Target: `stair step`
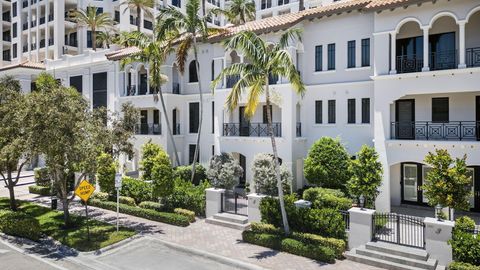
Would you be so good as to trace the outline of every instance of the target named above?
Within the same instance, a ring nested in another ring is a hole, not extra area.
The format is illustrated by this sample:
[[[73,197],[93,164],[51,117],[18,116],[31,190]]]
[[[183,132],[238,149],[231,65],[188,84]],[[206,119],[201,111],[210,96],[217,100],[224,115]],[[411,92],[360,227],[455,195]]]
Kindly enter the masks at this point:
[[[366,249],[389,254],[423,261],[428,261],[429,255],[425,250],[397,245],[384,242],[370,242],[365,245]]]
[[[243,230],[241,231],[246,230],[250,228],[250,223],[245,224],[241,224],[237,223],[214,218],[212,217],[210,217],[205,220],[206,223],[217,225],[234,229]]]
[[[414,259],[389,253],[386,253],[369,249],[368,250],[364,245],[356,249],[356,254],[360,255],[392,262],[397,263],[404,265],[411,266],[428,270],[435,270],[437,265],[437,261],[431,258],[426,261]]]
[[[424,270],[424,268],[420,268],[399,263],[389,261],[370,257],[369,256],[361,255],[356,253],[356,249],[352,249],[352,250],[346,253],[345,254],[346,258],[353,261],[376,267],[392,270]]]
[[[213,216],[214,219],[221,220],[233,223],[242,224],[247,224],[248,222],[248,217],[229,213],[218,213]]]

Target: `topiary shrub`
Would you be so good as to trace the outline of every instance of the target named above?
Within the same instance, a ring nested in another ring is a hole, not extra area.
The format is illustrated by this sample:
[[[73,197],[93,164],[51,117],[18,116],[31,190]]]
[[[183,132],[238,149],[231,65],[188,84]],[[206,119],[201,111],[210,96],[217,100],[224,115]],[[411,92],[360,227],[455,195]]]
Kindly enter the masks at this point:
[[[143,202],[141,202],[138,206],[141,208],[145,209],[149,209],[159,211],[163,211],[163,204],[157,202],[145,201]]]
[[[20,212],[15,212],[7,210],[0,210],[0,231],[6,234],[30,239],[36,241],[38,241],[40,237],[41,228],[38,220],[24,213]]]
[[[318,188],[312,188],[306,189],[303,193],[303,199],[312,202],[312,208],[320,209],[325,208],[330,208],[342,210],[347,210],[351,208],[352,204],[351,199],[345,197],[344,193],[338,190],[316,187]]]
[[[166,211],[172,212],[176,208],[181,208],[190,210],[201,216],[205,215],[206,200],[206,196],[205,189],[210,187],[209,181],[202,181],[199,185],[195,186],[189,181],[185,181],[181,179],[175,179],[174,184],[175,185],[174,190],[172,194],[164,198],[164,206]]]
[[[457,219],[455,225],[452,235],[452,239],[448,241],[452,248],[453,256],[456,261],[467,263],[475,265],[480,265],[480,237],[476,236],[473,232],[475,228],[475,222],[470,218],[465,216]]]
[[[152,159],[156,161],[151,169],[151,176],[153,191],[153,197],[159,197],[163,198],[169,195],[173,192],[174,186],[173,175],[173,171],[170,159],[168,155],[162,150],[157,153],[157,155]]]
[[[38,186],[50,186],[51,184],[51,182],[48,171],[48,168],[44,167],[40,168],[35,168],[34,171],[34,176],[35,184]]]
[[[142,146],[142,158],[140,162],[140,170],[143,172],[142,177],[145,180],[152,180],[152,172],[153,168],[157,162],[158,160],[157,154],[158,155],[163,152],[164,153],[163,149],[160,145],[153,143],[150,140]]]
[[[126,176],[122,178],[122,187],[119,193],[123,196],[132,197],[135,201],[138,204],[144,201],[152,201],[154,197],[153,196],[153,191],[152,184],[141,180]]]
[[[480,266],[473,265],[468,263],[457,262],[453,262],[448,266],[448,270],[480,270]]]
[[[48,196],[52,195],[52,190],[50,186],[45,186],[31,185],[27,188],[29,189],[29,193],[36,194],[43,196]]]
[[[264,153],[260,153],[255,155],[252,167],[253,177],[253,184],[257,193],[259,193],[271,196],[278,196],[277,180],[274,163],[274,159],[273,155]],[[284,194],[290,193],[290,189],[291,183],[293,178],[289,170],[284,166],[280,166],[280,173]]]
[[[191,182],[191,166],[187,165],[189,166],[179,166],[175,168],[174,173],[174,178],[179,178],[186,182]],[[206,170],[202,165],[197,163],[196,165],[194,182],[193,184],[197,185],[203,181],[207,179]]]
[[[243,172],[243,168],[239,165],[237,160],[235,160],[231,154],[226,153],[222,153],[219,155],[215,155],[210,159],[209,168],[206,173],[209,180],[212,186],[216,188],[223,188],[228,190],[232,190],[235,185],[238,184],[238,178],[242,176]]]
[[[108,201],[110,197],[111,196],[107,193],[101,192],[94,192],[90,198],[93,199],[97,199],[103,201]]]
[[[119,203],[124,204],[131,206],[135,206],[136,204],[134,199],[130,197],[124,196],[119,196]]]
[[[195,212],[185,209],[179,208],[175,208],[174,211],[174,213],[182,215],[188,218],[190,223],[196,222],[195,221]]]
[[[97,180],[101,191],[110,194],[115,194],[115,184],[116,164],[113,158],[110,154],[105,153],[101,153],[97,160]]]
[[[304,164],[304,174],[309,183],[323,187],[328,188],[345,190],[345,185],[351,176],[348,169],[349,167],[350,158],[346,150],[339,139],[334,139],[330,137],[323,137],[311,146]]]

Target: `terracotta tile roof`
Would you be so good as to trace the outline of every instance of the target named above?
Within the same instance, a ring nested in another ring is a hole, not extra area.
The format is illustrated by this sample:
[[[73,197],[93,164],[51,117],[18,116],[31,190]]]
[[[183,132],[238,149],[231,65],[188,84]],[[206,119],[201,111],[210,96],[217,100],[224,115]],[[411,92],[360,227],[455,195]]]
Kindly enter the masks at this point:
[[[371,3],[366,6],[365,9],[374,11],[375,10],[380,10],[392,8],[409,5],[422,3],[427,2],[431,2],[431,0],[372,0]]]
[[[125,48],[122,48],[118,50],[110,52],[105,53],[105,57],[106,56],[108,60],[113,60],[113,61],[122,59],[123,58],[130,55],[140,52],[140,49],[136,47],[129,47]]]
[[[351,0],[349,1],[345,1],[334,4],[313,8],[302,11],[302,19],[310,19],[318,17],[327,16],[343,12],[351,11],[364,8],[374,0]]]
[[[0,71],[3,71],[16,68],[23,68],[36,69],[45,70],[45,64],[43,63],[37,62],[23,61],[25,62],[20,62],[22,63],[8,65],[0,68]]]

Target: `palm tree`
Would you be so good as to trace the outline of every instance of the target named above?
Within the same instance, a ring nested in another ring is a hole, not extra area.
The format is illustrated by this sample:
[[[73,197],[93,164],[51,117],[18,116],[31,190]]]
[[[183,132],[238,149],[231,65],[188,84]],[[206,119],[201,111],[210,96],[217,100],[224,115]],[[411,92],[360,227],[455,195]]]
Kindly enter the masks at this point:
[[[118,34],[117,34],[113,31],[106,30],[98,33],[97,34],[96,41],[98,46],[109,49],[111,44],[114,44],[118,38]]]
[[[229,22],[236,25],[243,24],[247,22],[255,19],[256,9],[254,0],[230,0],[229,3],[228,9],[224,10],[220,9],[213,9],[212,12],[216,15],[223,14],[227,18]]]
[[[158,17],[160,30],[159,33],[171,33],[172,37],[176,39],[177,43],[176,48],[176,61],[180,72],[184,74],[186,61],[190,50],[193,50],[194,57],[198,82],[200,105],[199,127],[197,132],[196,147],[193,160],[191,180],[193,182],[195,174],[195,165],[198,158],[201,131],[203,119],[203,99],[202,82],[198,57],[198,45],[199,39],[203,39],[211,35],[223,32],[224,30],[217,28],[209,28],[207,25],[207,19],[210,18],[210,14],[203,16],[198,15],[200,10],[201,5],[199,0],[189,0],[186,5],[186,12],[183,13],[172,6],[161,8]]]
[[[122,60],[122,67],[132,62],[137,62],[148,63],[149,71],[149,79],[150,85],[158,95],[160,98],[163,113],[165,116],[165,121],[167,126],[168,134],[171,141],[175,158],[176,164],[180,166],[180,162],[176,145],[173,135],[164,100],[163,92],[161,87],[168,79],[166,75],[162,74],[161,70],[166,58],[173,50],[171,43],[171,39],[167,36],[159,34],[153,35],[156,37],[153,39],[141,32],[136,31],[128,33],[121,33],[119,40],[120,42],[129,46],[137,46],[141,51]],[[159,25],[157,25],[155,29],[158,29]]]
[[[148,17],[153,17],[153,16],[150,10],[151,9],[153,8],[155,4],[155,0],[127,0],[123,2],[122,1],[121,5],[127,5],[123,12],[124,14],[127,10],[131,9],[135,9],[137,14],[137,24],[136,22],[137,27],[137,31],[141,32],[140,31],[140,23],[141,11],[143,11],[145,15],[150,16]]]
[[[97,43],[96,39],[98,30],[105,29],[113,25],[113,21],[108,13],[99,13],[97,7],[88,5],[86,9],[79,9],[74,11],[74,18],[78,24],[90,28],[92,37],[92,49],[96,51]]]
[[[289,234],[289,229],[284,202],[282,185],[280,173],[277,148],[272,126],[271,104],[269,84],[269,76],[279,76],[287,78],[292,86],[295,92],[303,96],[305,92],[305,87],[288,51],[287,50],[291,43],[301,39],[301,33],[299,29],[290,29],[281,36],[278,43],[272,46],[250,31],[241,32],[224,42],[226,50],[234,50],[242,53],[252,63],[236,63],[223,69],[219,75],[212,83],[213,90],[222,81],[225,76],[236,75],[240,77],[239,81],[233,86],[231,91],[227,97],[226,105],[230,111],[233,111],[238,105],[243,93],[247,90],[247,105],[245,111],[247,117],[253,116],[256,110],[261,95],[265,95],[267,114],[267,128],[271,141],[274,158],[274,164],[277,181],[277,185],[284,229],[286,234]]]

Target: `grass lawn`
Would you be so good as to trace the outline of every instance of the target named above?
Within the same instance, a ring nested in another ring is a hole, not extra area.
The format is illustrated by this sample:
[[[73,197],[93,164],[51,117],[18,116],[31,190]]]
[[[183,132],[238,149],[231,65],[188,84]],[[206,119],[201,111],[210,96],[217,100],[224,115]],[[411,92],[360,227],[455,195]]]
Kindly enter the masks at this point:
[[[90,228],[90,240],[87,239],[87,221],[85,217],[70,215],[72,227],[67,229],[63,228],[64,223],[63,216],[63,212],[50,209],[33,203],[17,200],[19,207],[19,211],[24,212],[38,220],[41,226],[42,233],[47,235],[57,240],[63,244],[81,251],[93,251],[110,245],[130,237],[136,234],[134,230],[120,226],[118,234],[116,231],[116,226],[103,222],[92,219],[88,219],[88,223]],[[9,209],[9,200],[6,198],[0,198],[0,209]]]

